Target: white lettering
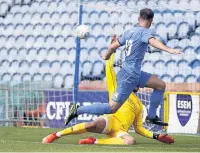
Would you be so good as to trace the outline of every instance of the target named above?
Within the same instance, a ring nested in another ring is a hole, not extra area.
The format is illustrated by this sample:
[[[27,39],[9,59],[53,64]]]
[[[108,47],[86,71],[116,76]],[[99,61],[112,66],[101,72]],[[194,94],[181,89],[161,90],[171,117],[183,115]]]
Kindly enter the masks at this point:
[[[50,120],[53,120],[54,119],[56,115],[55,110],[56,107],[55,102],[49,102],[47,105],[46,110],[47,114],[47,118]],[[51,113],[51,107],[53,111],[52,115]]]
[[[48,102],[46,109],[47,118],[50,120],[57,119],[55,120],[60,120],[64,117],[62,116],[66,117],[68,115],[71,102]],[[83,121],[87,121],[94,120],[98,117],[99,117],[98,115],[84,114],[80,115],[79,115],[77,119]],[[145,122],[145,119],[148,114],[148,109],[149,105],[145,106],[144,104],[143,107],[143,122]],[[93,102],[95,103],[87,102],[83,102],[82,105],[85,106],[90,105],[96,103],[100,103],[98,102]],[[161,107],[159,106],[157,110],[157,113],[159,116],[160,112]],[[80,106],[80,103],[76,103],[79,104]],[[187,105],[188,107],[190,106],[188,105]],[[65,115],[64,113],[65,111]]]
[[[68,116],[69,112],[69,110],[70,102],[65,102],[65,118]]]
[[[47,118],[50,120],[56,119],[59,120],[62,118],[64,110],[66,113],[66,115],[68,115],[67,113],[69,112],[69,108],[70,102],[48,102],[46,109]]]
[[[129,56],[131,54],[132,44],[133,46],[133,41],[131,40],[127,40],[126,43],[125,48],[126,56]]]
[[[181,101],[179,100],[177,101],[178,103],[177,107],[181,109],[191,109],[192,108],[191,101]]]
[[[46,109],[47,118],[50,120],[57,119],[55,120],[59,120],[63,118],[64,115],[64,117],[68,116],[69,110],[71,102],[48,102]],[[99,115],[83,114],[78,116],[78,120],[88,121],[96,119],[98,116]],[[82,105],[85,106],[93,104],[90,102],[83,102]],[[80,103],[76,103],[79,105],[80,105]],[[65,115],[64,113],[65,111]]]
[[[178,100],[177,103],[178,101],[178,106],[176,107],[181,108],[181,101]]]
[[[63,112],[65,105],[63,102],[56,102],[56,119],[59,120],[60,120],[62,115],[63,115]]]

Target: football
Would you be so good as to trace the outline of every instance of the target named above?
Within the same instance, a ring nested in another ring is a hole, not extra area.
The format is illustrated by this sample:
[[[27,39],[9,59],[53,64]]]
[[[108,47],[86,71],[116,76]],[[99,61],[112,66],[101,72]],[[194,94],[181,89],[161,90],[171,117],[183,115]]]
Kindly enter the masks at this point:
[[[89,27],[86,25],[81,25],[77,26],[75,30],[76,36],[80,38],[81,39],[86,39],[89,35]]]

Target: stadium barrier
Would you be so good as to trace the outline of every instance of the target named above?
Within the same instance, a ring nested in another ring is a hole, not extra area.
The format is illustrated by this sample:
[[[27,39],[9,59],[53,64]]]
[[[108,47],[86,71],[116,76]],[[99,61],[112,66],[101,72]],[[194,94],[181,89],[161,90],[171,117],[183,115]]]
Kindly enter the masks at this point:
[[[179,133],[196,134],[200,132],[200,83],[167,83],[166,85],[166,89],[164,101],[164,107],[162,107],[163,115],[164,120],[169,123],[168,127],[169,128],[165,127],[163,129],[170,133]],[[101,81],[82,81],[79,86],[80,89],[89,90],[106,90],[107,88],[105,82]],[[144,96],[147,93],[151,94],[152,90],[153,89],[146,88],[138,90],[140,94],[141,92]],[[144,104],[144,99],[139,98],[143,101]]]
[[[69,109],[72,103],[71,99],[73,98],[71,92],[72,91],[62,91],[58,92],[52,91],[45,91],[46,95],[46,107],[45,118],[44,122],[43,127],[60,128],[64,128],[64,118],[68,115]],[[79,91],[78,96],[78,104],[81,106],[89,105],[95,103],[107,103],[108,101],[108,95],[107,91]],[[97,115],[84,114],[79,116],[77,119],[73,120],[71,124],[70,125],[77,123],[86,122],[91,121],[100,116]],[[138,95],[143,102],[143,111],[145,116],[147,115],[149,103],[150,101],[150,94],[148,93],[146,94],[139,92]],[[157,126],[153,126],[145,125],[146,127],[150,129],[157,132],[161,130],[162,130],[162,128]],[[161,118],[163,115],[163,105],[161,105],[158,110],[158,114]],[[60,95],[65,95],[61,97]],[[90,95],[92,96],[87,96]]]
[[[166,83],[166,91],[170,91],[183,92],[200,92],[200,83]],[[105,81],[101,81],[97,80],[98,81],[83,80],[85,81],[81,81],[79,85],[79,89],[82,90],[107,90],[106,82]],[[141,91],[148,90],[152,91],[150,90],[152,89],[145,88],[143,89],[141,89]]]
[[[38,82],[37,85],[30,83],[9,87],[11,86],[1,86],[0,93],[0,125],[6,126],[29,127],[44,127],[61,128],[65,127],[64,124],[64,118],[68,115],[69,109],[74,100],[74,95],[72,89],[60,89],[52,88],[51,84],[47,85],[44,85],[45,83]],[[168,91],[165,93],[165,97],[164,101],[159,108],[157,114],[167,122],[169,122],[169,127],[163,129],[157,126],[146,125],[144,121],[144,126],[154,131],[158,131],[165,130],[170,133],[184,133],[195,134],[200,132],[200,103],[200,92],[176,92]],[[106,90],[106,86],[104,82],[100,81],[94,81],[95,87],[91,90],[92,84],[87,82],[87,88],[86,85],[83,89],[83,83],[79,86],[81,90],[78,93],[78,103],[80,106],[85,105],[89,105],[95,103],[108,103],[108,94]],[[147,89],[140,89],[137,94],[143,103],[144,106],[143,109],[144,110],[143,115],[146,116],[148,112],[148,109],[150,101],[151,89],[145,88]],[[97,115],[82,114],[69,125],[72,125],[76,123],[92,121],[98,117]],[[173,89],[174,91],[178,90],[175,88],[185,90],[192,85],[186,84],[168,84],[166,89]],[[198,89],[199,85],[197,83],[195,89]]]
[[[179,133],[196,134],[200,132],[200,92],[195,92],[197,93],[191,92],[166,92],[165,94],[164,107],[164,120],[169,123],[169,126],[164,128],[166,129],[168,133]]]
[[[64,122],[64,118],[68,115],[69,109],[71,105],[74,101],[74,95],[72,89],[62,89],[58,88],[58,89],[52,87],[51,83],[48,85],[42,85],[44,84],[49,84],[44,82],[38,82],[36,86],[35,84],[30,82],[25,84],[9,85],[5,87],[1,86],[0,89],[0,124],[2,126],[30,127],[42,127],[61,128],[65,127]],[[106,90],[80,90],[78,93],[78,103],[80,106],[85,105],[89,105],[95,103],[108,103],[108,94]],[[146,93],[142,92],[138,92],[138,95],[142,101],[144,105],[144,114],[147,114],[148,110],[148,107],[150,99],[150,92],[147,91]],[[72,121],[69,125],[72,125],[76,123],[92,121],[99,116],[95,115],[82,114],[77,119]],[[163,108],[161,105],[158,112],[159,116],[163,116]],[[161,128],[153,127],[152,129],[157,131]]]

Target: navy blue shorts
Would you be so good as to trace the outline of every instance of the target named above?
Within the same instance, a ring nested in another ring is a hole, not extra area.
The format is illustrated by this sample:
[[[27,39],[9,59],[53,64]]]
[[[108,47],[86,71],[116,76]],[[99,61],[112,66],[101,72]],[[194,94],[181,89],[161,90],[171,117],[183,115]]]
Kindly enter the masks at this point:
[[[141,71],[141,75],[130,75],[126,70],[122,69],[118,72],[117,77],[117,87],[116,91],[113,96],[112,99],[114,102],[120,102],[118,103],[123,104],[136,87],[140,87],[141,88],[145,87],[145,86],[150,78],[152,74],[145,72]]]

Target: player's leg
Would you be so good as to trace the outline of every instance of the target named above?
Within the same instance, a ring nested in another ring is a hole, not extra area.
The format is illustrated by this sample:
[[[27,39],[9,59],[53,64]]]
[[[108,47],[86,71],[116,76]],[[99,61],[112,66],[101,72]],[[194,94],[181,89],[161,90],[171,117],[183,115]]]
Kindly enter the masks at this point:
[[[71,106],[69,114],[66,118],[65,121],[65,125],[67,125],[71,120],[75,118],[79,115],[87,113],[85,114],[92,114],[99,115],[108,114],[112,113],[111,107],[110,107],[109,103],[96,103],[94,104],[93,104],[85,106],[81,106],[79,107],[78,105],[74,104]]]
[[[122,139],[124,140],[124,144],[128,145],[132,145],[136,144],[136,142],[135,138],[129,135],[125,135],[121,137],[123,138]]]
[[[101,104],[103,103],[98,103],[87,106],[84,106],[78,107],[75,105],[72,106],[70,110],[69,114],[65,121],[66,126],[73,118],[74,118],[81,114],[82,114],[86,113],[99,115],[108,114],[116,112],[119,108],[128,97],[133,90],[135,88],[139,81],[139,76],[132,76],[123,69],[121,69],[118,73],[116,78],[116,76],[115,72],[113,68],[114,58],[114,53],[109,60],[110,61],[106,62],[106,73],[107,83],[109,95],[109,104],[107,103]],[[116,41],[116,34],[113,38],[111,43],[114,41]],[[113,95],[114,91],[116,93]],[[116,83],[116,79],[117,77],[117,82]],[[116,90],[117,88],[117,92]],[[112,100],[111,98],[112,96]]]
[[[118,144],[125,145],[132,145],[136,143],[136,141],[134,137],[130,136],[127,132],[123,131],[117,131],[113,129],[115,131],[111,131],[113,132],[107,134],[109,138],[103,139],[97,139],[95,143],[98,144],[115,144],[120,145]]]
[[[133,87],[124,84],[129,83],[125,80],[128,79],[129,75],[125,70],[121,70],[117,75],[117,78],[113,68],[114,58],[114,54],[113,54],[108,62],[106,62],[106,71],[107,85],[109,96],[109,103],[105,104],[99,103],[101,104],[95,104],[88,106],[83,106],[78,108],[77,110],[77,114],[79,115],[84,113],[97,114],[97,115],[108,114],[116,112],[120,107],[121,105],[129,95],[128,92],[124,92],[124,95],[121,91],[121,88],[124,88],[125,86],[131,89],[122,89],[125,90],[132,90]],[[116,90],[120,90],[118,93],[115,93]],[[121,95],[118,94],[120,92]],[[118,82],[116,81],[117,79],[118,81]],[[118,89],[117,87],[118,84]],[[116,98],[113,98],[114,97]]]
[[[83,106],[79,107],[76,105],[72,105],[72,108],[71,106],[69,114],[65,121],[66,126],[73,118],[74,118],[81,114],[87,113],[92,114],[101,115],[106,114],[110,114],[112,112],[110,107],[109,103],[103,103],[105,104],[100,103],[96,103],[88,106]],[[107,84],[109,95],[109,101],[110,101],[112,96],[116,89],[116,75],[113,68],[114,58],[114,53],[109,60],[109,61],[106,62],[106,72]],[[116,38],[116,35],[115,37],[112,38]],[[110,105],[113,106],[113,104]]]
[[[95,144],[100,144],[115,145],[132,145],[136,144],[136,142],[135,138],[127,134],[124,135],[120,137],[116,137],[101,139],[96,139]]]
[[[79,144],[118,144],[116,145],[123,144],[133,144],[135,143],[135,139],[128,134],[127,132],[123,131],[119,131],[119,129],[123,129],[124,128],[120,126],[118,120],[111,115],[104,115],[104,122],[102,122],[103,126],[102,125],[97,125],[100,123],[96,123],[96,125],[103,127],[104,126],[106,128],[102,129],[102,128],[97,132],[100,132],[108,135],[108,138],[98,139],[93,138],[89,137],[90,138],[83,139],[79,141]],[[95,132],[96,130],[93,128],[89,131],[91,132]],[[95,126],[91,126],[93,127]],[[94,129],[95,131],[93,131]],[[94,143],[91,143],[92,142]]]
[[[113,113],[116,112],[127,99],[132,92],[136,87],[139,81],[139,76],[135,75],[135,76],[129,74],[126,70],[122,68],[118,73],[117,76],[117,87],[115,92],[112,97],[112,99],[110,103],[110,106]]]
[[[165,82],[160,79],[155,75],[152,75],[148,81],[146,85],[146,87],[152,88],[154,89],[150,99],[150,105],[149,109],[148,116],[146,119],[147,123],[149,121],[151,123],[158,123],[159,125],[168,126],[168,124],[161,121],[156,114],[157,110],[158,107],[163,100],[163,98],[166,86]]]
[[[115,119],[112,115],[104,115],[103,118],[100,118],[104,121],[100,121],[103,123],[99,123],[99,121],[96,122],[98,123],[93,122],[95,125],[96,126],[92,125],[91,128],[88,128],[89,133],[90,132],[97,132],[105,134],[109,134],[109,137],[111,138],[100,139],[96,139],[92,137],[87,137],[89,138],[79,140],[79,144],[124,144],[124,143],[123,139],[119,138],[116,138],[113,132],[114,131],[115,131],[114,125]],[[96,131],[96,129],[97,128],[100,130]],[[105,127],[103,128],[98,128],[100,127]]]
[[[108,88],[109,94],[109,95],[113,95],[112,100],[110,100],[109,105],[108,103],[106,104],[99,103],[86,106],[77,107],[76,105],[73,105],[73,107],[71,107],[69,115],[66,119],[66,120],[65,124],[67,125],[71,120],[81,114],[87,113],[92,114],[102,115],[103,114],[108,114],[116,112],[121,106],[128,97],[133,90],[135,88],[139,81],[139,76],[133,76],[128,73],[123,69],[120,70],[117,75],[117,84],[116,81],[116,77],[113,69],[112,68],[109,70],[113,72],[109,73],[111,76],[106,75],[107,79],[108,87],[112,87],[110,88]],[[116,89],[116,91],[113,96],[114,89]],[[112,98],[110,96],[109,99],[111,99]]]
[[[105,129],[107,125],[105,119],[103,118],[99,118],[94,121],[87,123],[81,123],[65,129],[54,133],[47,136],[41,141],[44,143],[51,143],[59,138],[63,136],[69,135],[73,135],[82,134],[87,132],[98,133],[102,133],[104,129]]]
[[[163,100],[163,97],[166,86],[165,82],[164,82],[155,75],[153,75],[149,73],[142,71],[141,74],[139,83],[139,87],[143,88],[144,87],[148,87],[154,89],[150,99],[150,105],[148,115],[146,119],[146,121],[150,123],[157,124],[165,126],[168,124],[162,122],[158,117],[156,114],[157,110],[158,107]]]

